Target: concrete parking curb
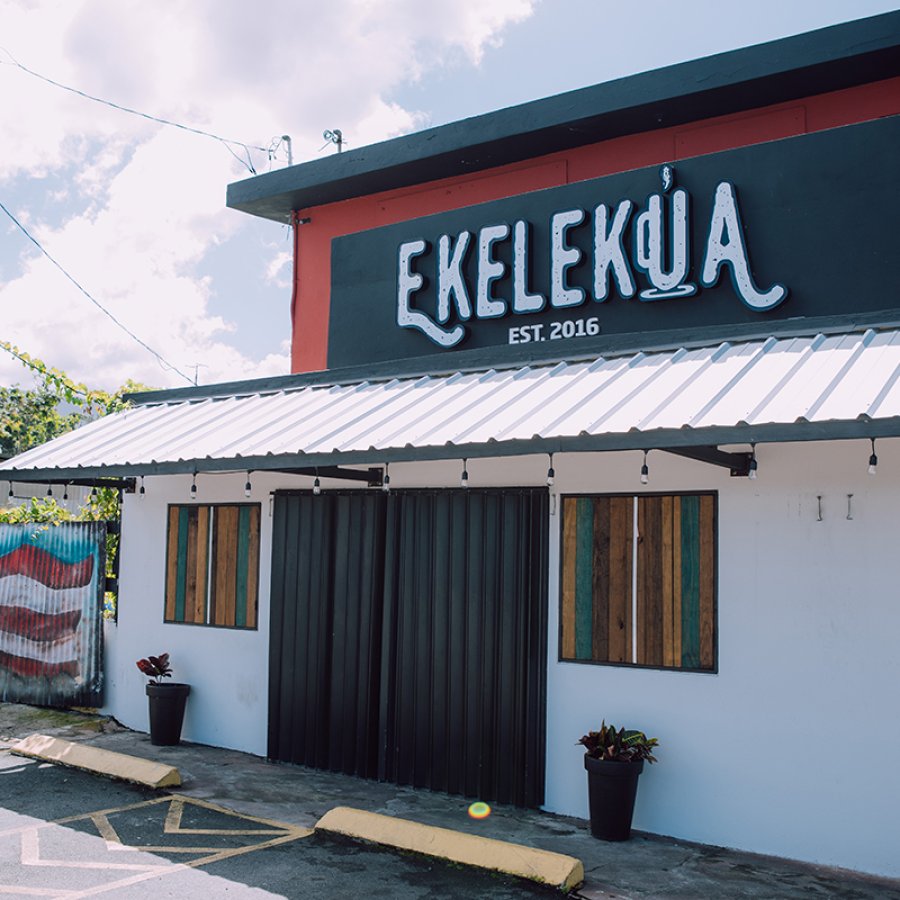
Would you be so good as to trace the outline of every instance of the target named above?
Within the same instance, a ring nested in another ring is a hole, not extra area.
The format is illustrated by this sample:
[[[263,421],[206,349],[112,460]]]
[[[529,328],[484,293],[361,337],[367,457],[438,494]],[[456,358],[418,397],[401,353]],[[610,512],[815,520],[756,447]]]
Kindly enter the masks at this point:
[[[583,882],[584,874],[582,862],[573,857],[516,844],[348,807],[336,807],[324,815],[315,826],[316,831],[336,834],[434,857],[465,865],[503,873],[556,887],[566,892]]]
[[[106,750],[86,744],[72,742],[40,734],[33,734],[11,745],[10,751],[14,754],[68,766],[154,788],[176,787],[181,784],[180,774],[177,768],[137,757]]]

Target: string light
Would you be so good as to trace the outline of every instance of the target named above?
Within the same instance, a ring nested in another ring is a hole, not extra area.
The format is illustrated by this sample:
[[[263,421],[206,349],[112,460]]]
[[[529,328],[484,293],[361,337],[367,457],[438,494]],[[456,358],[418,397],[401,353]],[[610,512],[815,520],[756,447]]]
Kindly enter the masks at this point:
[[[143,474],[140,478],[139,499],[144,500],[146,492],[144,485],[144,477]]]
[[[190,496],[192,500],[196,500],[197,496],[196,472],[193,473],[191,488],[190,486]]]
[[[247,470],[247,480],[244,487],[244,494],[246,498],[250,498],[252,493],[252,485],[250,480],[251,470]]]
[[[68,485],[66,482],[64,486],[63,502],[67,502],[69,500],[68,491]]]
[[[878,458],[875,451],[875,439],[870,437],[872,450],[869,460],[867,472],[871,476],[877,475]]]
[[[463,457],[463,467],[460,480],[460,486],[464,489],[468,488],[469,484],[469,474],[467,468],[467,459]]]
[[[549,467],[547,471],[546,482],[548,487],[554,485],[555,477],[555,471],[553,467],[553,453],[549,453]]]
[[[385,463],[385,468],[382,485],[382,491],[386,492],[390,492],[390,482],[389,467],[389,463]]]
[[[313,487],[313,494],[317,496],[321,494],[321,488],[320,481],[318,473],[318,469],[316,466],[316,476],[314,480]]]
[[[14,498],[14,491],[13,484],[10,480],[9,487],[8,496],[9,500]]]
[[[649,468],[647,463],[648,451],[644,449],[643,454],[643,463],[640,472],[640,480],[641,484],[647,484],[649,481]]]
[[[92,486],[92,488],[90,496],[91,501],[94,502],[97,500],[97,490],[96,486]]]
[[[52,488],[52,484],[48,484],[47,492],[46,496],[48,497],[52,497],[53,495]]]
[[[756,480],[757,476],[758,464],[755,451],[755,443],[751,443],[751,454],[748,466],[748,478],[751,480]]]

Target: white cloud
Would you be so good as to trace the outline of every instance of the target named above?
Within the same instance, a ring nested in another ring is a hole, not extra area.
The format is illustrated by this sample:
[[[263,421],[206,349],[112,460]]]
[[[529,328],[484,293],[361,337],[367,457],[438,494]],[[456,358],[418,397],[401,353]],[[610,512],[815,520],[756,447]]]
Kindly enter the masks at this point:
[[[319,153],[323,128],[342,128],[352,148],[422,126],[427,117],[390,101],[392,88],[448,63],[476,64],[508,26],[532,14],[531,0],[443,0],[425,5],[409,0],[334,0],[329,4],[274,0],[257,13],[235,0],[150,4],[121,0],[84,0],[68,2],[0,0],[3,47],[24,65],[51,78],[119,103],[266,148],[273,135],[292,134],[296,162]],[[202,266],[210,250],[228,241],[239,245],[243,217],[224,209],[225,186],[248,173],[219,143],[110,109],[42,82],[8,63],[0,65],[0,197],[58,261],[125,325],[177,367],[208,382],[288,371],[287,333],[272,334],[269,345],[251,352],[236,349],[239,325],[216,313],[216,305],[232,288],[227,276]],[[90,304],[24,237],[4,226],[1,254],[18,256],[20,273],[0,285],[1,336],[93,386],[113,387],[129,376],[155,385],[183,384]],[[290,254],[273,239],[266,259],[247,259],[262,283],[279,285],[286,310],[290,300]],[[10,359],[0,359],[0,381],[24,380],[21,368]],[[265,165],[265,154],[255,152],[256,165]]]

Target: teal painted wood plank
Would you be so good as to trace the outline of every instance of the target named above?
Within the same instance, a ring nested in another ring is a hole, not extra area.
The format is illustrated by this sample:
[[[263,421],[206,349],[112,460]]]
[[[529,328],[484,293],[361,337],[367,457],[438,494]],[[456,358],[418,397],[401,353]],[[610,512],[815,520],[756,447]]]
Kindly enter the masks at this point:
[[[575,600],[575,659],[592,659],[593,639],[593,502],[590,498],[577,498],[576,527]]]
[[[250,506],[241,506],[239,510],[238,525],[238,543],[236,557],[236,590],[235,627],[245,627],[247,619],[247,598],[248,568],[250,533]]]
[[[185,622],[185,608],[187,573],[188,537],[190,513],[191,509],[187,506],[179,507],[178,523],[178,543],[176,589],[175,616],[175,622]]]
[[[681,666],[688,668],[699,668],[701,663],[700,652],[700,508],[699,496],[694,495],[686,495],[681,498],[681,604],[682,643]]]

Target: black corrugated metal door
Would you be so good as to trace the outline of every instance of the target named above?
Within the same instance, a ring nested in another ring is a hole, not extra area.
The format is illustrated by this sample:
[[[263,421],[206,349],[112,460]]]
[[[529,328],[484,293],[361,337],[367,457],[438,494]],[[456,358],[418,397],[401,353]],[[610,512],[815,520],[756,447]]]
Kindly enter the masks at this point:
[[[472,489],[456,491],[278,493],[274,507],[270,685],[269,754],[272,758],[495,801],[535,807],[544,801],[547,543],[547,491],[533,489]]]

